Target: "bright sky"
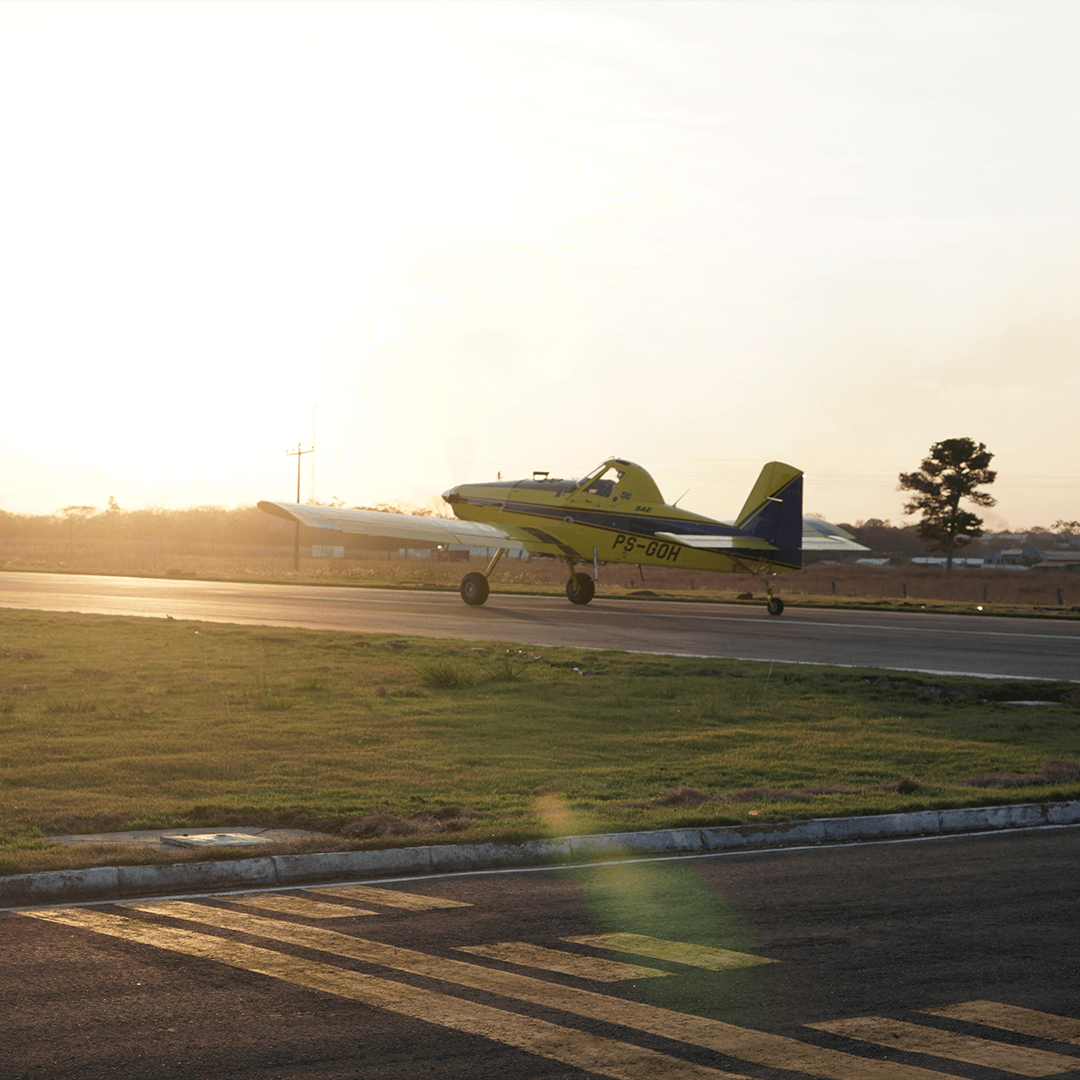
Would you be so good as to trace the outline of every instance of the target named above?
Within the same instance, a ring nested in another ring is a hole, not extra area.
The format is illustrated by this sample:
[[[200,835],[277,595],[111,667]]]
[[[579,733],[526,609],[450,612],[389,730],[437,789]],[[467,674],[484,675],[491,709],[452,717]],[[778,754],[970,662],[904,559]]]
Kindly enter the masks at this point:
[[[70,504],[179,507],[296,498],[296,446],[317,448],[302,459],[302,499],[428,504],[451,483],[527,475],[580,476],[611,453],[648,467],[668,499],[708,515],[734,516],[762,462],[780,458],[807,471],[806,509],[836,521],[903,517],[897,473],[915,469],[934,441],[969,435],[995,453],[997,507],[983,515],[995,529],[1080,518],[1080,129],[1079,6],[1070,2],[755,2],[695,0],[368,0],[354,2],[6,2],[0,5],[0,510],[44,514]]]

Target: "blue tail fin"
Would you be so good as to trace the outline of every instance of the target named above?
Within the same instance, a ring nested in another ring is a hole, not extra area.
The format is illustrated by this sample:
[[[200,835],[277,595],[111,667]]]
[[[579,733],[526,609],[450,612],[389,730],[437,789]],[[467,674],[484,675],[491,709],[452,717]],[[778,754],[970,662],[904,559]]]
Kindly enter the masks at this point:
[[[769,561],[791,568],[799,568],[802,564],[802,495],[803,475],[800,470],[780,462],[770,462],[764,466],[736,522],[736,527],[754,537],[768,542],[779,550]]]

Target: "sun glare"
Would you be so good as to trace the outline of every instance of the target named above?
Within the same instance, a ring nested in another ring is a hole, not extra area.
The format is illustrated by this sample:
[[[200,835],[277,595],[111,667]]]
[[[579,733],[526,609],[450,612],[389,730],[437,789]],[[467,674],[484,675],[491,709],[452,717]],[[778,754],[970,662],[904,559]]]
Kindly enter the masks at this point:
[[[1079,92],[1059,46],[1076,27],[1071,11],[902,6],[769,5],[446,2],[130,4],[8,2],[0,12],[0,131],[9,164],[0,177],[5,374],[0,509],[35,514],[74,504],[234,505],[296,494],[286,449],[316,440],[302,495],[364,503],[429,500],[455,481],[542,468],[575,476],[612,451],[648,465],[665,492],[694,487],[705,513],[729,513],[742,502],[744,475],[768,459],[791,460],[822,480],[815,498],[833,520],[899,516],[895,476],[936,439],[971,433],[1022,474],[1052,478],[1074,455],[1069,427],[1046,420],[1077,411],[1077,160],[1070,141],[1050,135],[1071,118]],[[1052,492],[1017,483],[999,509],[1011,519],[1038,518],[1050,498],[1068,518],[1077,483],[1065,476]],[[1023,90],[1036,72],[1046,93]]]

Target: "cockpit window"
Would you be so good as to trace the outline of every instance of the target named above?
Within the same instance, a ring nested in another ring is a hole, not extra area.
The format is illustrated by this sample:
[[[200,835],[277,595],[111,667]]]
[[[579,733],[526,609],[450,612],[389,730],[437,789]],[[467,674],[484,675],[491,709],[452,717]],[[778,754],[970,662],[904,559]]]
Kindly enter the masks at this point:
[[[586,480],[583,486],[585,493],[603,498],[610,497],[616,486],[623,477],[623,471],[608,466]]]

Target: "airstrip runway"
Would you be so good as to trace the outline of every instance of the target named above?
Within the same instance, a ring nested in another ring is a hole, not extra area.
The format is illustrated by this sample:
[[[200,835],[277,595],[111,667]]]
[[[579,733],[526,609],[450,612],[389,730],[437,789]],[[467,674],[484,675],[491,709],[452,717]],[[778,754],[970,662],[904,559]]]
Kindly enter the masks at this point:
[[[609,649],[764,661],[876,667],[925,672],[1080,681],[1080,621],[799,608],[793,602],[781,617],[770,617],[762,606],[605,599],[601,593],[589,606],[577,607],[560,598],[493,594],[484,607],[468,608],[454,592],[416,592],[399,590],[4,572],[0,577],[0,608],[76,612],[455,638],[536,646],[565,646],[592,650]]]
[[[727,1080],[746,1076],[808,1080],[1002,1080],[1019,1077],[1080,1077],[1080,957],[1075,930],[1075,880],[1080,834],[1074,827],[879,845],[853,845],[535,870],[451,875],[240,894],[232,893],[0,914],[5,970],[0,989],[3,1076],[14,1080],[194,1080],[213,1078],[333,1080],[471,1080],[475,1078]]]

